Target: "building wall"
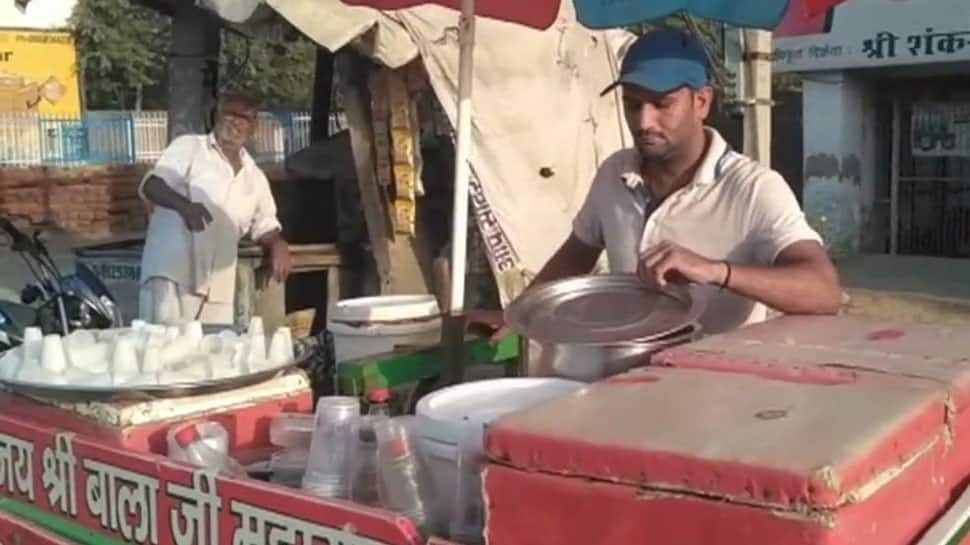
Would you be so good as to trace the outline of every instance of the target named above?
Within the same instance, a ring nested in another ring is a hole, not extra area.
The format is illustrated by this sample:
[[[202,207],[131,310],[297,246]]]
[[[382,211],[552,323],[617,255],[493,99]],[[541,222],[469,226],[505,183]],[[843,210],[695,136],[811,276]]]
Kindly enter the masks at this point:
[[[803,82],[804,98],[804,176],[803,205],[809,221],[822,235],[831,253],[836,256],[858,253],[863,247],[863,232],[872,225],[877,181],[876,160],[878,138],[876,133],[877,119],[872,93],[872,85],[866,80],[844,72],[814,73]]]
[[[107,167],[46,168],[5,168],[0,171],[0,214],[26,227],[61,230],[85,238],[101,238],[124,233],[140,232],[145,228],[147,216],[143,203],[137,195],[137,186],[148,165],[124,165]]]
[[[804,180],[803,203],[810,222],[823,234],[833,255],[844,255],[867,251],[885,251],[888,245],[888,190],[891,173],[889,149],[892,133],[883,87],[906,74],[942,75],[955,72],[953,67],[970,59],[970,0],[851,0],[818,17],[806,18],[804,0],[793,0],[786,17],[774,35],[775,71],[800,73],[803,79],[804,101]]]

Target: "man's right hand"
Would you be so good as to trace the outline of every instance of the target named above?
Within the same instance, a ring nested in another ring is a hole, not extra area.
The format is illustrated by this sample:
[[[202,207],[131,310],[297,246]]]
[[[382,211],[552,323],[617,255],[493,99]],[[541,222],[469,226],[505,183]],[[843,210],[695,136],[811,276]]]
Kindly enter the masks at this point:
[[[511,329],[505,324],[504,317],[504,313],[500,310],[471,310],[466,315],[466,320],[467,324],[478,324],[486,326],[493,330],[491,337],[492,344],[497,344],[512,333]]]
[[[213,217],[204,205],[195,202],[191,202],[180,210],[178,210],[187,228],[193,232],[201,232],[213,221]]]

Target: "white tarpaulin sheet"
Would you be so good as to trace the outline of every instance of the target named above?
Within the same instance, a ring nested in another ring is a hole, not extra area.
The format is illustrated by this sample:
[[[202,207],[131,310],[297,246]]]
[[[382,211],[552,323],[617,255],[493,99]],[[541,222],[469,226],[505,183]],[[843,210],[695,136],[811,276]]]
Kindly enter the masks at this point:
[[[615,79],[621,51],[632,36],[624,32],[593,32],[576,23],[572,2],[564,2],[559,20],[549,30],[541,31],[479,17],[476,28],[472,164],[471,209],[481,230],[503,302],[508,302],[541,267],[570,232],[572,219],[582,204],[598,164],[630,141],[616,92],[600,98],[600,91]],[[453,125],[456,120],[459,48],[457,40],[458,12],[435,6],[424,6],[393,12],[381,12],[368,8],[347,7],[338,0],[269,0],[270,5],[309,37],[333,52],[350,43],[390,68],[398,67],[421,55],[433,88]]]

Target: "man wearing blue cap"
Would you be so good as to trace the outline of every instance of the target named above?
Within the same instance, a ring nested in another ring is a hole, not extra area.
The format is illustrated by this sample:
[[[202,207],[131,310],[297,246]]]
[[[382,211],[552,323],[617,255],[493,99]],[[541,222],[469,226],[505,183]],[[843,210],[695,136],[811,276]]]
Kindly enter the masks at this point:
[[[662,286],[669,282],[693,283],[710,292],[707,309],[701,321],[706,333],[725,331],[766,319],[769,307],[788,314],[835,314],[842,299],[837,273],[821,243],[821,238],[807,223],[795,197],[785,180],[775,171],[731,150],[717,131],[704,125],[714,98],[706,49],[694,38],[671,28],[648,33],[632,44],[622,62],[620,78],[603,92],[620,87],[626,119],[636,146],[616,152],[600,166],[584,204],[574,220],[573,233],[538,274],[532,285],[591,272],[604,249],[613,273],[637,273],[644,282]],[[479,315],[470,319],[501,325],[496,316]]]

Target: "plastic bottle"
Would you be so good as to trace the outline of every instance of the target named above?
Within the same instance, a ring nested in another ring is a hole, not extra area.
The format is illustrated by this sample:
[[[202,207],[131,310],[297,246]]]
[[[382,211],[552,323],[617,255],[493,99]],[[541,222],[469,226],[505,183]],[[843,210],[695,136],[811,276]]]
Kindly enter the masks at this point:
[[[368,416],[377,417],[381,416],[386,417],[391,417],[390,405],[392,398],[391,390],[385,388],[376,390],[370,393],[368,397]]]
[[[481,474],[483,467],[483,457],[485,429],[483,425],[476,424],[465,426],[459,438],[458,451],[458,470],[455,499],[448,520],[448,531],[451,539],[470,545],[476,545],[484,543],[483,531],[484,517]]]
[[[378,491],[383,507],[402,514],[410,518],[418,528],[426,531],[428,526],[428,504],[426,497],[429,491],[427,475],[410,439],[414,416],[402,416],[378,421],[374,425],[378,449]]]
[[[168,454],[171,459],[204,468],[216,470],[236,475],[244,475],[245,471],[240,464],[228,455],[228,433],[222,426],[214,422],[201,422],[179,425],[170,429],[167,434]]]
[[[374,426],[375,422],[390,418],[390,406],[391,394],[389,389],[381,389],[372,392],[368,397],[368,410],[366,415],[362,418],[359,431],[359,437],[353,483],[352,500],[363,505],[380,506],[380,498],[378,490],[378,456],[377,441]]]

